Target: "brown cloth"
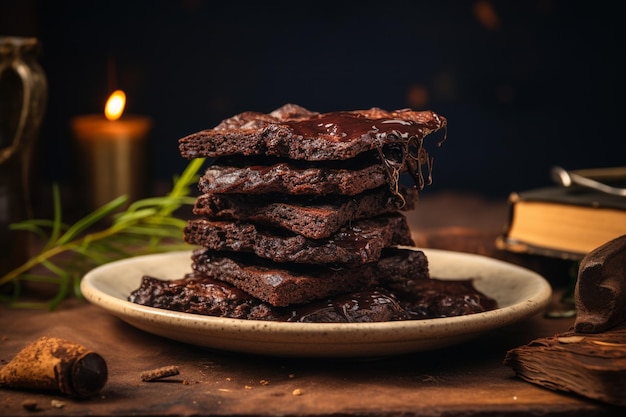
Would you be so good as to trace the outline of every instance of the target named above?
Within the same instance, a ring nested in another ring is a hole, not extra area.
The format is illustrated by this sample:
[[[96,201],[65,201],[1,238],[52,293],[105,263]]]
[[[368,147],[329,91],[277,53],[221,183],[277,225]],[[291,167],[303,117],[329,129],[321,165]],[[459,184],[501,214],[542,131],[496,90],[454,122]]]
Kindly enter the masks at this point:
[[[514,369],[518,376],[527,381],[557,391],[565,391],[610,404],[626,407],[626,322],[610,331],[593,334],[584,334],[571,331],[535,340],[529,344],[512,350],[507,353],[504,363]]]
[[[577,314],[575,324],[570,331],[553,336],[534,340],[528,344],[508,351],[504,360],[504,364],[511,367],[519,377],[529,382],[557,391],[569,392],[617,406],[626,406],[626,268],[626,235],[605,244],[589,253],[580,264],[575,294],[575,302]]]
[[[584,333],[599,333],[607,330],[626,321],[626,234],[605,244],[588,254],[582,261],[580,266],[576,289],[575,299],[577,314],[575,325],[575,330]]]

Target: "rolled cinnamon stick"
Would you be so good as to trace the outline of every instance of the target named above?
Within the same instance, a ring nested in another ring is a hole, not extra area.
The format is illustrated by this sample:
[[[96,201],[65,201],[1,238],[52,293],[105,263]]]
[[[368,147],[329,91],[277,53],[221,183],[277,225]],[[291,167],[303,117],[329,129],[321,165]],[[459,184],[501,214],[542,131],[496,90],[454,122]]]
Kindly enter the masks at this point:
[[[23,348],[11,361],[0,370],[0,387],[7,388],[42,390],[54,390],[73,397],[84,398],[97,394],[106,383],[108,376],[106,361],[97,353],[87,350],[84,346],[62,339],[51,337],[42,337]]]

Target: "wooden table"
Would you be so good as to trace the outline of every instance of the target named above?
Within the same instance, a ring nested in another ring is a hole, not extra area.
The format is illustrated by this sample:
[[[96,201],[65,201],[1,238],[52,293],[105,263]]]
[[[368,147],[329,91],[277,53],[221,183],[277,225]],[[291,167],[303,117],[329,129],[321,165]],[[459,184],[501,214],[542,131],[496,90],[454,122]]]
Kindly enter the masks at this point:
[[[0,415],[103,416],[203,416],[207,415],[292,416],[496,416],[531,416],[535,415],[582,416],[617,415],[623,411],[579,397],[551,391],[520,380],[502,361],[507,351],[535,339],[565,331],[573,324],[573,318],[549,319],[540,314],[509,327],[495,330],[463,344],[443,349],[381,359],[361,360],[290,359],[252,356],[208,350],[158,337],[133,328],[99,308],[80,300],[69,300],[54,311],[0,309],[0,365],[6,364],[23,346],[41,336],[53,336],[71,340],[101,354],[108,363],[109,379],[98,396],[85,400],[75,400],[56,393],[13,390],[0,390]],[[424,221],[430,220],[434,231],[451,225],[462,231],[475,230],[482,236],[499,229],[506,214],[503,201],[496,204],[469,197],[458,197],[452,202],[445,195],[423,200],[420,210],[410,220],[417,237],[428,243]],[[142,382],[140,372],[167,365],[177,365],[181,371],[178,376],[156,382]],[[461,215],[446,213],[449,223],[440,218],[451,203]],[[22,405],[27,399],[36,402],[38,412],[28,411]],[[472,251],[471,245],[465,243],[465,249]],[[482,245],[476,252],[485,251]]]

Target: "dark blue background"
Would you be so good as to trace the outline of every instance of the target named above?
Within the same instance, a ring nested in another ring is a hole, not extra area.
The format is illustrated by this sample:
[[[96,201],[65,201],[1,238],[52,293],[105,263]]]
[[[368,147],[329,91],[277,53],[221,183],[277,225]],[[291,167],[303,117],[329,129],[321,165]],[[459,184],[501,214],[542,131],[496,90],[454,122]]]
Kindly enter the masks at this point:
[[[108,94],[117,87],[127,91],[127,112],[149,115],[155,122],[150,139],[151,179],[168,180],[188,163],[178,155],[177,140],[187,134],[216,125],[221,120],[244,110],[270,111],[289,101],[320,112],[374,107],[431,109],[449,118],[448,141],[435,153],[434,189],[476,192],[491,196],[505,196],[511,191],[549,184],[549,167],[557,164],[569,169],[625,165],[623,109],[624,105],[623,26],[618,2],[546,1],[377,1],[224,2],[191,0],[166,1],[27,1],[4,6],[1,33],[39,36],[43,46],[41,60],[50,81],[49,105],[38,148],[40,181],[72,182],[76,172],[69,149],[71,145],[70,117],[87,113],[100,113]],[[477,19],[476,6],[490,4],[498,19],[494,27]]]

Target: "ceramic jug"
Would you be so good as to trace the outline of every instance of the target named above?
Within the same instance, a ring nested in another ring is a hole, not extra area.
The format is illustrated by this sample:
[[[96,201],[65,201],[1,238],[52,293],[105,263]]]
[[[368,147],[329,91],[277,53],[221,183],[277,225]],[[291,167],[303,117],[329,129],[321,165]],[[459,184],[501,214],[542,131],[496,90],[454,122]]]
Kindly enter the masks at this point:
[[[10,230],[9,224],[31,217],[30,189],[29,185],[33,150],[47,105],[47,80],[44,72],[38,61],[39,49],[40,45],[38,39],[22,37],[0,37],[0,276],[28,259],[28,243],[25,235]]]

